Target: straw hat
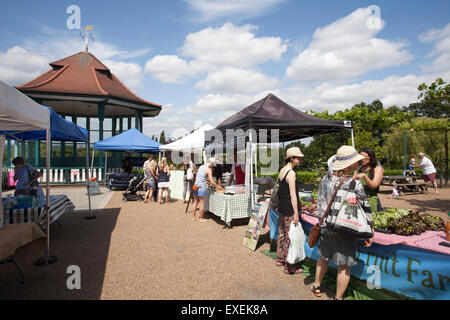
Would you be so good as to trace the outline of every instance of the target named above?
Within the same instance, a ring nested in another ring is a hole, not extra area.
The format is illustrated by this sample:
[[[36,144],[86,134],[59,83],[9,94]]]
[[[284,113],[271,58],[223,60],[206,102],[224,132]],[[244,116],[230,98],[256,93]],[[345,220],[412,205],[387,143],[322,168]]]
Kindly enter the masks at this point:
[[[337,152],[336,155],[335,159],[332,165],[332,169],[333,171],[337,171],[342,170],[346,168],[363,159],[364,159],[368,158],[359,154],[356,149],[351,146],[345,146],[347,145],[340,147]]]
[[[296,147],[290,147],[286,152],[286,159],[290,158],[291,157],[304,157],[304,156],[301,151],[300,148]]]
[[[215,166],[217,161],[215,157],[211,157],[207,162],[213,164],[211,165]]]

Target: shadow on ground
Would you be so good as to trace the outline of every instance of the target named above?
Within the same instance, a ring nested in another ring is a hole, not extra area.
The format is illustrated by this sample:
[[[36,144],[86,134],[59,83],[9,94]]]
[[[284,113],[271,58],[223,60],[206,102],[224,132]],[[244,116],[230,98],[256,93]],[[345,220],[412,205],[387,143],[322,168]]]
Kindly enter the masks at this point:
[[[52,223],[50,238],[50,255],[57,256],[57,262],[46,267],[39,267],[34,265],[35,260],[44,255],[43,248],[38,248],[34,245],[23,247],[16,251],[15,258],[25,271],[25,284],[20,284],[20,274],[13,264],[0,265],[0,299],[100,299],[101,295],[112,233],[114,229],[121,209],[117,208],[100,209],[91,211],[96,215],[96,219],[90,220],[83,219],[88,215],[86,211],[75,211],[74,213],[62,216],[60,220],[61,226]],[[67,268],[72,265],[80,266],[81,275],[81,289],[68,290],[67,285],[67,279],[72,275],[67,273]]]
[[[450,212],[450,200],[438,199],[433,199],[433,201],[426,200],[410,199],[405,199],[405,202],[406,201],[412,205],[419,207],[421,212],[428,211],[437,211]]]

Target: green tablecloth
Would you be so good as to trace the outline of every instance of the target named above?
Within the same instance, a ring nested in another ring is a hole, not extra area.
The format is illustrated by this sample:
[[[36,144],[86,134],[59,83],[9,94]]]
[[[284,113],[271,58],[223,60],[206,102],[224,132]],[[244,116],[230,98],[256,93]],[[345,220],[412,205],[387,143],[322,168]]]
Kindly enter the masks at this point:
[[[250,217],[252,210],[252,197],[248,196],[244,194],[234,195],[226,195],[222,193],[216,193],[212,190],[208,190],[205,202],[205,210],[213,213],[221,218],[221,220],[230,225],[231,220],[236,219]],[[253,195],[253,200],[256,204],[256,194]]]

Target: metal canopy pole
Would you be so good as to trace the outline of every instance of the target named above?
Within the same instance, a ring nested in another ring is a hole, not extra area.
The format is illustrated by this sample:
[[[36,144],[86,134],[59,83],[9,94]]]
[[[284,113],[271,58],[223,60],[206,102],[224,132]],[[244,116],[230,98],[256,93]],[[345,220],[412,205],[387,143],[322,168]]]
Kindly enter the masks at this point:
[[[89,142],[86,142],[86,171],[87,169],[86,176],[86,182],[88,197],[89,209],[88,214],[89,215],[84,218],[87,220],[95,219],[96,217],[95,215],[91,215],[91,204],[90,185],[90,179],[89,160]],[[92,159],[92,166],[93,164],[93,157]],[[93,155],[94,158],[94,153]],[[93,151],[94,152],[94,148]]]
[[[49,218],[50,210],[50,170],[51,148],[51,133],[50,129],[47,129],[46,132],[46,188],[46,206],[45,210],[46,214],[46,231],[47,235],[46,244],[46,249],[45,264],[46,266],[57,261],[57,256],[50,256],[50,216]]]
[[[354,132],[352,127],[351,132],[352,147],[354,148],[355,147],[354,138]]]

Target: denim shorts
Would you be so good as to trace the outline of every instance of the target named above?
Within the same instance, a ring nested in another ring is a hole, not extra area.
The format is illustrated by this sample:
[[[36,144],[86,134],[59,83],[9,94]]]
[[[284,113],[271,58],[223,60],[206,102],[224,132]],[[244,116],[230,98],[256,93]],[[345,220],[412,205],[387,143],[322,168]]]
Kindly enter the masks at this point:
[[[154,179],[148,179],[147,182],[146,186],[146,190],[149,190],[151,187],[154,191],[156,188],[156,184]]]
[[[194,191],[194,196],[205,197],[206,195],[207,188],[205,187],[201,187],[196,191]]]

